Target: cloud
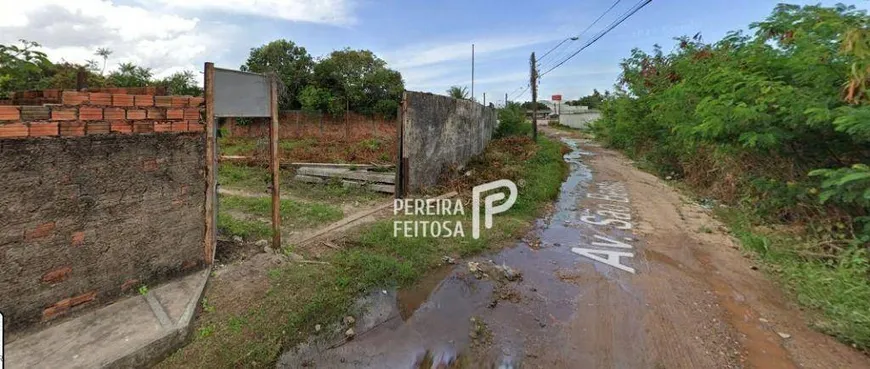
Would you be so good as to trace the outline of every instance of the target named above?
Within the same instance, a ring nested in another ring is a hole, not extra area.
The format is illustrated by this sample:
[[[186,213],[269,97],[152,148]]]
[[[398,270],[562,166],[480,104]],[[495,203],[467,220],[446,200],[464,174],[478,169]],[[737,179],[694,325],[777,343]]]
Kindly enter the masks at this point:
[[[356,20],[353,16],[354,3],[350,0],[181,0],[157,0],[157,2],[174,9],[213,10],[235,14],[246,14],[287,20],[335,25],[344,25],[353,24]]]
[[[493,37],[464,41],[455,41],[415,44],[411,46],[383,54],[385,59],[395,68],[412,68],[454,61],[471,59],[471,44],[475,44],[475,57],[484,59],[493,54],[506,51],[538,44],[552,39],[552,36],[508,36],[506,37]]]
[[[59,0],[25,1],[14,2],[3,0],[0,16],[0,43],[9,44],[21,39],[39,42],[51,60],[83,63],[87,60],[100,60],[94,53],[97,48],[106,47],[114,52],[109,58],[108,71],[121,62],[132,62],[152,69],[156,78],[181,69],[199,70],[206,58],[220,56],[227,42],[238,29],[234,26],[202,21],[195,17],[186,17],[168,12],[164,9],[155,9],[138,6],[118,4],[112,1],[90,0],[64,1]]]

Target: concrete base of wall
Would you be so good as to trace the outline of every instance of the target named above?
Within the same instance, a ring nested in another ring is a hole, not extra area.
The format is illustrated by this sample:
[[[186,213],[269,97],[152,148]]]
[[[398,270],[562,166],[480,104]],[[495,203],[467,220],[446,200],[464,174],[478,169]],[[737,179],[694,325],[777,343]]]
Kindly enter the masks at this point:
[[[210,269],[204,270],[151,289],[147,294],[130,297],[63,323],[20,338],[6,345],[5,364],[7,368],[125,368],[148,367],[157,363],[183,344],[190,333],[189,329],[209,276]]]

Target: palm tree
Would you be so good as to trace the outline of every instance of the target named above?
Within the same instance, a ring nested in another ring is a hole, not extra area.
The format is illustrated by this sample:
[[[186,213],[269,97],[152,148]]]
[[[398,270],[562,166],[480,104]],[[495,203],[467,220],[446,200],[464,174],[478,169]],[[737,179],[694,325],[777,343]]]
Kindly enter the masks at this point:
[[[95,51],[95,55],[102,57],[104,62],[103,67],[101,71],[101,75],[103,75],[105,70],[108,57],[113,53],[110,49],[106,48],[98,48],[96,52]]]
[[[452,86],[446,91],[448,95],[448,96],[458,99],[468,99],[468,91],[467,87],[463,86]]]

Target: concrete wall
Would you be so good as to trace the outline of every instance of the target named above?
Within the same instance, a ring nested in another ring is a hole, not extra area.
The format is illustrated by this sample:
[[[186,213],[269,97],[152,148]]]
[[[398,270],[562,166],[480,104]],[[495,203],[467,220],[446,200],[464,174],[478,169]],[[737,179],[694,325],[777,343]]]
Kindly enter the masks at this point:
[[[564,114],[564,113],[559,116],[559,123],[570,127],[579,129],[587,127],[590,123],[600,118],[601,117],[601,113],[597,111],[590,111],[586,113],[580,113]]]
[[[204,263],[205,159],[205,136],[196,115],[186,116],[191,120],[159,121],[144,119],[101,120],[108,109],[79,98],[79,106],[23,107],[4,107],[0,114],[0,297],[0,309],[5,315],[6,328],[15,331],[80,310],[110,302],[123,293],[133,293],[141,285],[153,285],[169,277],[194,271]],[[21,113],[29,108],[50,110],[48,121],[33,121]],[[119,110],[128,113],[141,108],[130,107]],[[150,108],[165,113],[168,108]]]
[[[467,100],[454,99],[449,97],[419,92],[405,91],[401,122],[402,145],[401,150],[403,161],[403,174],[407,186],[406,193],[415,193],[426,187],[436,185],[442,172],[449,167],[461,167],[471,158],[484,150],[491,139],[497,124],[497,114],[495,109]]]

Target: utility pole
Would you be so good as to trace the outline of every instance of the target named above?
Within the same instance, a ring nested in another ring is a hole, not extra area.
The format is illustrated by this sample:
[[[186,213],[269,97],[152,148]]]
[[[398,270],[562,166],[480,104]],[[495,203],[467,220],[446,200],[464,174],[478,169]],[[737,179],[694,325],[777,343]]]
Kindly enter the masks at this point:
[[[530,85],[532,96],[532,107],[533,113],[532,121],[533,131],[532,129],[533,136],[533,140],[537,142],[537,81],[538,77],[537,73],[535,52],[532,52],[530,60]]]
[[[485,107],[486,103],[486,94],[484,91],[483,96],[483,104]]]
[[[508,103],[508,93],[505,93],[505,107],[507,107]]]
[[[472,44],[472,59],[471,80],[471,99],[474,100],[474,77],[475,57],[474,44]]]

